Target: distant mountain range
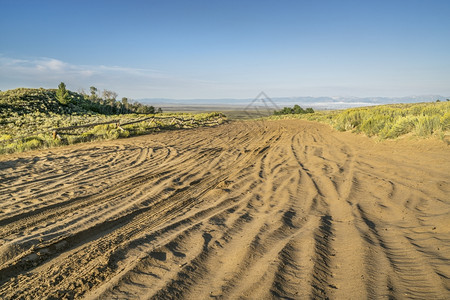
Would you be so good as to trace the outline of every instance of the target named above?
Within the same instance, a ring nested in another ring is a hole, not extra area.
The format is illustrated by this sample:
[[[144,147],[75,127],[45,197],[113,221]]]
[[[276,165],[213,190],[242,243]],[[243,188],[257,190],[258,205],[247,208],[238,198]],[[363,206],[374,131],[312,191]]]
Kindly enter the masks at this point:
[[[317,109],[336,109],[376,105],[402,103],[433,102],[437,100],[445,101],[450,98],[439,95],[422,95],[418,96],[396,97],[277,97],[271,98],[271,101],[264,99],[268,107],[276,107],[281,108],[285,106],[291,106],[297,104],[303,107],[311,107]],[[265,105],[262,99],[233,99],[176,99],[154,98],[136,99],[136,101],[143,103],[159,107],[188,106],[200,107],[213,106],[224,107],[231,106],[234,108],[244,108],[249,105],[256,106],[263,106]]]

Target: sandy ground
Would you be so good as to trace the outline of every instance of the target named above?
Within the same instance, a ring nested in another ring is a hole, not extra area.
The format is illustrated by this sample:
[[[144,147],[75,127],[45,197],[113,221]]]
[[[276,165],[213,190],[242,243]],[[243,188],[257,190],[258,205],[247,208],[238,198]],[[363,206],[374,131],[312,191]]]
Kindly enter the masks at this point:
[[[149,299],[268,299],[275,298],[292,299],[321,298],[340,299],[393,298],[450,299],[450,147],[436,140],[376,142],[366,137],[332,131],[328,126],[304,121],[237,122],[217,127],[164,132],[127,139],[92,143],[0,157],[0,299],[26,298]]]

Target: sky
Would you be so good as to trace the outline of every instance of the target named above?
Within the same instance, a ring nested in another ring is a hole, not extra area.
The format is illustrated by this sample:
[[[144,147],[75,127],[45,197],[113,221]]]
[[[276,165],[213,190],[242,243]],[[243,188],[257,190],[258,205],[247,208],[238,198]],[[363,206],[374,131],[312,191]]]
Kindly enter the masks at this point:
[[[19,87],[54,88],[62,81],[72,90],[89,90],[89,86],[116,91],[120,96],[133,99],[150,98],[193,99],[238,98],[254,98],[261,90],[272,97],[307,96],[321,96],[392,97],[433,94],[450,96],[450,0],[358,0],[236,1],[200,1],[74,0],[0,0],[0,91]]]

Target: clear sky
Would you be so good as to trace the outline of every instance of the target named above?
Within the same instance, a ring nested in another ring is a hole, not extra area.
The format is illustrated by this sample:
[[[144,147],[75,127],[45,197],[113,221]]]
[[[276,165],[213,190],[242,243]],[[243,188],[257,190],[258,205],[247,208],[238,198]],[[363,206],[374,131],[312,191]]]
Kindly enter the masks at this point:
[[[86,0],[0,0],[0,90],[21,87],[36,87],[55,88],[63,80],[71,90],[86,89],[93,85],[100,90],[109,89],[131,98],[252,98],[262,90],[272,97],[291,96],[400,96],[430,94],[450,95],[450,0],[361,0],[233,1],[160,1],[110,0],[104,1]]]

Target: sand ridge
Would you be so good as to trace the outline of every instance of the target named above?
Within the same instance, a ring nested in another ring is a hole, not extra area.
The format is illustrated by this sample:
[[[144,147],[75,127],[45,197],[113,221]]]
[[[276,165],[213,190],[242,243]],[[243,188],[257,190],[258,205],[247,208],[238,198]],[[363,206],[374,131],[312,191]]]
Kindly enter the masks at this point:
[[[0,296],[6,299],[25,297],[41,298],[135,299],[270,299],[274,298],[295,299],[313,298],[324,299],[403,298],[450,299],[450,208],[449,147],[436,141],[401,141],[378,143],[366,137],[333,131],[326,125],[298,120],[234,122],[217,127],[165,132],[115,141],[106,141],[0,157]]]

